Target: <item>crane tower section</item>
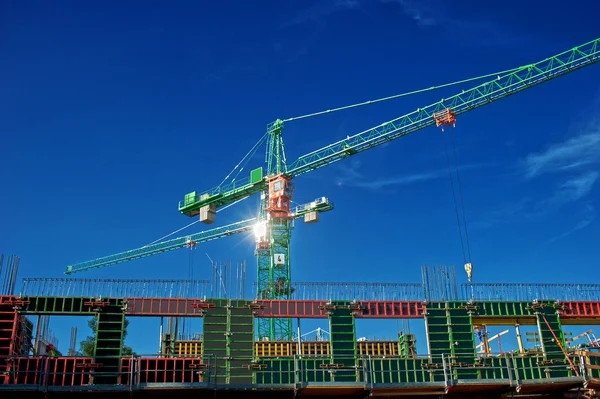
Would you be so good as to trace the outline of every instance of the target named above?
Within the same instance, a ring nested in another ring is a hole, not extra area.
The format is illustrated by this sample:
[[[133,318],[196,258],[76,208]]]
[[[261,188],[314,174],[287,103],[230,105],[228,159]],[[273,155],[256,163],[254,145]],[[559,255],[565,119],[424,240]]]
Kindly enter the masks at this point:
[[[291,218],[290,210],[290,206],[294,190],[294,185],[289,177],[283,175],[279,175],[269,179],[269,187],[267,211],[270,219],[281,218]]]

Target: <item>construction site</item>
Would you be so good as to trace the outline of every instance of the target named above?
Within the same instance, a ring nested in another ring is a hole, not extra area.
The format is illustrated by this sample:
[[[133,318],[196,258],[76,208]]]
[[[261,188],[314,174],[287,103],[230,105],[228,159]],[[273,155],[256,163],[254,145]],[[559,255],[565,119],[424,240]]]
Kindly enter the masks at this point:
[[[484,106],[500,107],[505,98],[578,71],[600,61],[600,38],[531,64],[450,84],[484,81],[454,95],[311,152],[289,162],[284,149],[284,125],[301,119],[392,99],[387,98],[269,123],[265,134],[218,186],[206,191],[186,193],[177,207],[180,213],[208,226],[219,221],[218,212],[252,196],[260,203],[257,217],[174,238],[164,239],[139,248],[65,266],[65,278],[17,278],[19,257],[3,255],[0,265],[0,398],[33,398],[256,397],[463,397],[482,398],[519,397],[594,398],[600,388],[600,323],[600,285],[583,280],[581,284],[551,283],[480,283],[473,280],[477,265],[472,263],[465,223],[458,217],[465,213],[459,179],[453,195],[464,258],[464,266],[421,266],[421,282],[298,282],[292,278],[291,254],[293,223],[316,223],[336,205],[326,196],[304,204],[293,204],[295,178],[427,128],[443,130],[449,136],[460,118]],[[239,234],[253,234],[256,260],[237,264],[212,262],[212,270],[200,279],[161,280],[72,278],[71,275],[173,251],[194,251],[206,242]],[[92,320],[94,336],[87,354],[77,349],[77,331],[73,328],[69,348],[62,348],[49,328],[50,320],[59,320],[61,316],[76,316]],[[160,342],[154,354],[138,354],[134,345],[126,350],[124,341],[129,320],[152,317],[160,320],[160,330],[146,332]],[[373,339],[357,333],[357,323],[376,323],[371,319],[393,320],[398,324],[390,339]],[[249,162],[258,151],[265,151],[265,165],[251,169]],[[457,275],[465,275],[468,281],[460,283]]]

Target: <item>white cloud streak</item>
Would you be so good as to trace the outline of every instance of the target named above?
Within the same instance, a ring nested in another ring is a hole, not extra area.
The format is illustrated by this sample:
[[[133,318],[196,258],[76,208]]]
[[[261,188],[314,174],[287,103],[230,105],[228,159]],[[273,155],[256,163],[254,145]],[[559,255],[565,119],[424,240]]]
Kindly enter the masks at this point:
[[[314,22],[330,15],[341,11],[357,9],[361,8],[359,0],[319,0],[312,5],[303,9],[294,17],[284,22],[280,28],[286,28],[310,22]]]
[[[594,164],[600,162],[600,131],[590,133],[582,134],[578,136],[571,138],[562,143],[553,144],[544,151],[530,154],[524,159],[524,173],[527,178],[532,178],[547,173],[579,169],[584,166]]]
[[[461,40],[468,40],[471,45],[486,46],[514,46],[523,43],[526,39],[525,34],[516,34],[502,26],[498,25],[492,18],[481,17],[477,18],[467,18],[454,12],[451,6],[452,2],[441,0],[379,0],[379,4],[388,4],[397,5],[401,12],[412,20],[419,27],[423,29],[435,29],[451,35],[454,41]]]
[[[337,179],[338,186],[362,188],[372,190],[378,190],[393,186],[407,185],[420,182],[433,180],[441,178],[448,178],[448,170],[446,169],[410,174],[401,176],[380,178],[368,178],[358,171],[360,165],[360,161],[355,161],[349,166],[341,166],[343,175]],[[468,164],[459,167],[459,170],[479,169],[493,165],[485,162],[478,164]]]
[[[409,0],[378,0],[382,3],[386,4],[392,3],[400,5],[404,13],[413,20],[421,27],[428,27],[437,25],[438,21],[430,13],[430,8],[426,6],[423,2],[417,2]]]
[[[599,173],[594,171],[590,171],[568,180],[560,185],[558,187],[553,196],[543,201],[539,204],[541,212],[546,213],[557,209],[568,203],[577,201],[587,196],[593,187],[598,178]]]
[[[553,243],[570,235],[586,227],[591,224],[591,222],[595,219],[596,215],[596,211],[594,207],[588,204],[586,207],[584,214],[579,222],[575,226],[568,230],[550,239],[548,243]]]

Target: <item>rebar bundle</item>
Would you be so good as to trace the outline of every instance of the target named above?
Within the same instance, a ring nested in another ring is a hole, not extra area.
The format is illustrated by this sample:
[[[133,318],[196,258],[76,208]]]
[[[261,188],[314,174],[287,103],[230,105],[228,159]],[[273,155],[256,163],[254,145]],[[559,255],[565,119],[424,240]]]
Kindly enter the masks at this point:
[[[7,258],[6,264],[4,264],[4,254],[0,254],[0,280],[1,284],[0,289],[0,295],[14,295],[15,286],[16,284],[20,258],[17,256],[12,255]]]

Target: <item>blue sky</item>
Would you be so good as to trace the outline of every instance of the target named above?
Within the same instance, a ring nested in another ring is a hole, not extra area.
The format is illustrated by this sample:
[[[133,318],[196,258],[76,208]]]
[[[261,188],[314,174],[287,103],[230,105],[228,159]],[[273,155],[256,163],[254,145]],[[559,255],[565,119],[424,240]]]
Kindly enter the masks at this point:
[[[559,1],[504,1],[502,7],[467,1],[356,0],[324,0],[248,3],[235,1],[166,3],[104,2],[93,6],[75,2],[4,1],[0,7],[0,144],[2,151],[0,224],[0,252],[21,256],[21,277],[60,277],[66,265],[144,245],[191,222],[177,212],[177,202],[188,192],[216,186],[263,134],[268,122],[498,71],[537,61],[597,37],[596,19],[600,6],[593,1],[573,1],[567,9]],[[599,282],[591,272],[598,258],[598,175],[600,160],[600,66],[595,65],[461,116],[454,131],[476,282]],[[293,278],[298,281],[368,281],[419,282],[421,264],[463,264],[441,132],[432,127],[296,179],[296,202],[303,203],[324,195],[336,202],[336,210],[323,215],[319,224],[295,226],[292,252]],[[285,125],[285,138],[288,160],[470,87],[466,85]],[[184,250],[91,272],[78,277],[127,278],[186,278],[191,255]],[[207,252],[214,259],[253,262],[253,237],[239,236],[203,245],[193,256],[194,276],[209,278]],[[256,200],[247,200],[217,215],[219,225],[251,217],[256,213]],[[252,164],[259,167],[263,158],[257,155]]]

